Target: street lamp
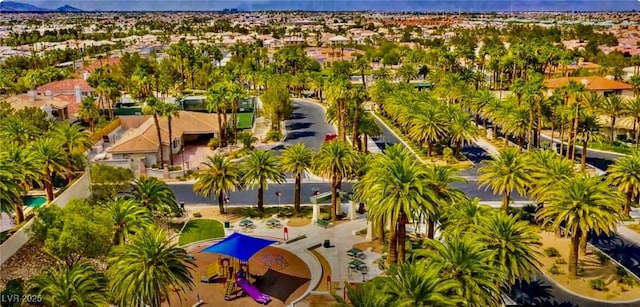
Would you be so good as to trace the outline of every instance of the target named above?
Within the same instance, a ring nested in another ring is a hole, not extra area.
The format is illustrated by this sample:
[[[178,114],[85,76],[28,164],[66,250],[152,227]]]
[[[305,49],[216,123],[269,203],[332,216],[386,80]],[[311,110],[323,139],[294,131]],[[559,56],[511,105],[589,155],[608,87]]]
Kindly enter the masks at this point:
[[[361,273],[363,278],[362,280],[363,284],[366,280],[365,278],[367,274],[367,272],[368,271],[365,270],[361,271]]]
[[[277,196],[278,200],[278,206],[280,206],[280,198],[282,194],[280,191],[276,191],[275,194]]]

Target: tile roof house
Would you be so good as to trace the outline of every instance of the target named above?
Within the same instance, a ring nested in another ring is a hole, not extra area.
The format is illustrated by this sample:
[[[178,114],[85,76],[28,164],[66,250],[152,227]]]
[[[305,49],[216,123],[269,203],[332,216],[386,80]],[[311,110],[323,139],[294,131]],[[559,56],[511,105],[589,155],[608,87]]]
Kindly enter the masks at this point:
[[[624,96],[633,96],[632,86],[626,83],[599,76],[589,76],[587,77],[568,77],[549,79],[545,80],[544,84],[549,91],[549,94],[555,89],[561,88],[567,85],[572,81],[583,84],[588,91],[598,93],[605,96],[616,94]]]
[[[86,81],[89,77],[97,68],[106,66],[110,66],[114,67],[119,65],[120,63],[120,58],[109,58],[107,59],[101,59],[97,60],[92,63],[77,70],[76,71],[77,76],[78,76]]]
[[[80,94],[78,101],[79,104],[81,98],[85,97],[96,90],[89,85],[86,80],[82,79],[66,79],[64,80],[56,81],[42,85],[36,88],[36,93],[39,95],[51,96],[64,95],[75,95]]]
[[[71,117],[75,117],[75,113],[77,113],[77,109],[71,112],[70,107],[73,104],[66,99],[60,99],[57,97],[40,96],[32,91],[26,94],[21,94],[13,96],[7,98],[6,101],[10,103],[13,108],[17,110],[23,109],[29,107],[35,107],[40,109],[47,113],[48,117],[59,121],[70,119]]]
[[[124,116],[120,117],[121,123],[121,127],[128,131],[124,134],[114,145],[107,149],[114,159],[131,159],[134,164],[138,163],[142,160],[145,166],[158,165],[160,145],[157,138],[157,132],[152,116],[142,115],[140,116]],[[184,144],[198,140],[208,141],[212,137],[219,135],[220,128],[217,123],[217,114],[185,111],[180,111],[178,117],[172,118],[172,135],[173,139],[169,141],[168,122],[167,118],[159,118],[159,123],[164,157],[168,159],[170,146],[173,153],[176,154],[180,152]]]

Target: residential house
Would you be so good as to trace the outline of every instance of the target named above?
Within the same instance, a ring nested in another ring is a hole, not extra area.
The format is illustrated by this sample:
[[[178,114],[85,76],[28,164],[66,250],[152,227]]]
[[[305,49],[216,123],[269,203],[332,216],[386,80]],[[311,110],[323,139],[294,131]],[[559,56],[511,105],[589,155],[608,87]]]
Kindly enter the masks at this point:
[[[86,66],[76,70],[76,75],[85,80],[87,80],[90,76],[97,68],[102,67],[110,66],[111,67],[117,67],[120,63],[120,58],[109,58],[107,59],[99,59]]]
[[[35,91],[30,91],[29,93],[12,96],[7,98],[6,101],[10,103],[13,108],[17,110],[23,109],[29,107],[35,107],[40,109],[47,113],[48,118],[59,121],[67,120],[73,118],[77,112],[77,108],[72,109],[74,104],[67,99],[62,99],[59,97],[54,97],[37,95]]]
[[[107,153],[111,154],[113,159],[130,159],[132,168],[141,169],[159,164],[160,154],[159,156],[160,145],[157,138],[157,130],[152,116],[141,115],[139,116],[124,116],[120,117],[122,129],[125,131],[121,138],[114,145],[107,149]],[[168,121],[166,117],[159,118],[159,124],[161,133],[163,154],[165,159],[169,159],[169,149],[175,155],[179,154],[185,146],[195,143],[205,143],[214,137],[218,136],[220,131],[217,120],[217,114],[185,111],[180,111],[178,116],[172,118],[172,140],[169,139]]]
[[[571,81],[582,83],[589,92],[595,92],[604,96],[607,96],[615,94],[625,96],[632,96],[633,94],[632,86],[624,82],[616,81],[606,77],[594,76],[590,76],[586,77],[568,77],[549,79],[545,80],[544,83],[548,90],[548,96],[556,89],[564,87]]]

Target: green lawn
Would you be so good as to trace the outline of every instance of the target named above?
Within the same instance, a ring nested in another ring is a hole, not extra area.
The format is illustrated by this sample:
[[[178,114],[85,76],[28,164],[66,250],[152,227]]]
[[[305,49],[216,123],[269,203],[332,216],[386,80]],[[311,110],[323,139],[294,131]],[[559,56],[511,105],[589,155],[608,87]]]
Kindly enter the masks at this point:
[[[589,148],[620,153],[623,154],[632,154],[635,148],[624,145],[610,144],[612,143],[604,142],[592,142],[594,143],[589,143]],[[582,144],[578,144],[576,145],[580,145]]]
[[[253,114],[251,113],[238,113],[237,116],[238,116],[237,121],[238,121],[237,126],[238,129],[251,129],[253,124]]]
[[[209,239],[218,238],[224,237],[224,230],[223,225],[220,221],[205,219],[196,219],[188,222],[183,229],[180,235],[179,240],[179,245],[183,245],[198,241]]]

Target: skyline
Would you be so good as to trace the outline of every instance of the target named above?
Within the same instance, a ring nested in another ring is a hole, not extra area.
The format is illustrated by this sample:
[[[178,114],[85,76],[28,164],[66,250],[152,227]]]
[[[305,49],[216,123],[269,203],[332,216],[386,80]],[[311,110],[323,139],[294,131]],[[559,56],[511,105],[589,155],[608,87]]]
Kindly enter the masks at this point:
[[[27,0],[18,2],[31,4],[39,7],[52,9],[65,5],[70,5],[86,11],[219,11],[223,9],[236,9],[244,11],[367,11],[393,12],[404,11],[429,12],[486,12],[533,11],[625,11],[640,10],[640,2],[633,0],[596,1],[592,0],[512,0],[508,1],[488,0],[477,0],[473,1],[461,0],[448,1],[432,0],[363,1],[359,0],[330,0],[318,1],[304,0],[300,1],[286,0],[241,0],[237,1],[225,0],[199,0],[181,1],[151,0],[135,1],[115,0],[111,1],[47,0]]]

